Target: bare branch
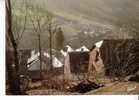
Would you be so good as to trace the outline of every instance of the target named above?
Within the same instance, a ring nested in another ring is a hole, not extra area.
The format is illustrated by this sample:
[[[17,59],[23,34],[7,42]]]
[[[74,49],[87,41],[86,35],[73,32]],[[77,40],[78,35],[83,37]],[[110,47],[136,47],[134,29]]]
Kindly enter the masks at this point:
[[[39,17],[38,15],[36,21],[37,19],[37,23],[39,31],[40,33],[42,31],[41,28],[40,22],[41,20]]]
[[[37,28],[35,26],[33,19],[31,17],[32,17],[29,13],[30,17],[31,21],[33,26],[33,28],[35,31],[36,32],[37,32]]]
[[[23,29],[21,33],[20,37],[18,37],[18,43],[20,39],[21,40],[22,37],[24,32],[25,32],[27,19],[27,5],[26,8],[26,12],[24,20],[24,24]]]
[[[53,32],[53,34],[55,34],[58,28],[58,24],[57,23],[54,27]]]

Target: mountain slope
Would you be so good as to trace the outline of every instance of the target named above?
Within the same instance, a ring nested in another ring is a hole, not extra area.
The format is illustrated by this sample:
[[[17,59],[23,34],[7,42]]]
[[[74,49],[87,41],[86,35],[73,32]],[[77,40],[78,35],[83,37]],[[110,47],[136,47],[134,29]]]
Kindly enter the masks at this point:
[[[47,0],[46,4],[47,9],[54,13],[58,14],[59,15],[71,19],[69,18],[78,20],[77,19],[81,21],[84,19],[88,20],[92,22],[98,22],[104,24],[119,24],[127,22],[125,21],[134,20],[139,20],[139,19],[137,19],[139,16],[139,1],[137,0],[102,0]]]
[[[55,15],[55,18],[61,27],[64,32],[66,43],[71,43],[75,45],[77,41],[80,42],[78,33],[84,33],[91,34],[90,37],[88,35],[87,37],[90,41],[95,40],[104,39],[102,38],[107,37],[107,34],[109,34],[111,29],[116,26],[120,26],[120,25],[129,23],[134,22],[136,23],[139,22],[139,0],[28,0],[30,1],[26,0],[31,4],[35,4],[36,6],[40,6],[44,8],[42,9],[48,10]],[[21,47],[25,47],[28,48],[33,47],[33,44],[35,49],[37,45],[37,41],[30,31],[30,34],[29,32],[25,34],[24,35],[21,43]],[[43,34],[42,35],[43,41],[42,39],[43,44],[44,44],[48,43],[47,34],[47,33]],[[13,0],[19,7],[22,5],[21,0]],[[29,42],[28,44],[24,44],[28,41]]]

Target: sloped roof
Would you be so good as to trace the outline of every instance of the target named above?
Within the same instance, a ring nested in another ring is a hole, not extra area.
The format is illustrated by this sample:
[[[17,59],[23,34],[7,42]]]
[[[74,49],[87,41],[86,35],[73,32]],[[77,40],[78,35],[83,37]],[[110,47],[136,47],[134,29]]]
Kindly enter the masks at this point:
[[[53,59],[53,67],[58,68],[63,66],[63,65],[55,56]]]
[[[100,41],[95,43],[96,47],[99,48],[101,47],[104,41],[102,40]]]
[[[79,48],[75,50],[75,51],[79,52],[84,51],[88,52],[90,50],[85,46],[83,46]]]
[[[73,52],[74,50],[70,47],[72,46],[66,45],[67,49],[67,52]]]

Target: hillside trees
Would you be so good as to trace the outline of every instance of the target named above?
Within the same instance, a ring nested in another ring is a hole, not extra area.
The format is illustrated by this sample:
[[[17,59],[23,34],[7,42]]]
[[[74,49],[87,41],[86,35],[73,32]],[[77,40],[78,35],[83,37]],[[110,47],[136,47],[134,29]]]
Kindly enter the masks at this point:
[[[139,39],[139,29],[138,25],[133,24],[129,23],[131,24],[125,24],[119,27],[117,27],[113,30],[113,34],[116,39],[132,39],[130,38],[135,39]]]
[[[117,36],[116,37],[114,37],[120,39],[118,38],[122,39],[120,38],[124,39],[128,39],[131,38],[135,39],[139,39],[139,21],[138,16],[134,16],[134,17],[130,19],[126,18],[128,19],[121,19],[125,21],[123,22],[122,22],[119,20],[116,25],[116,27],[113,31],[113,35]]]
[[[134,39],[139,39],[139,21],[135,21],[137,22],[131,22],[125,25],[125,28]]]

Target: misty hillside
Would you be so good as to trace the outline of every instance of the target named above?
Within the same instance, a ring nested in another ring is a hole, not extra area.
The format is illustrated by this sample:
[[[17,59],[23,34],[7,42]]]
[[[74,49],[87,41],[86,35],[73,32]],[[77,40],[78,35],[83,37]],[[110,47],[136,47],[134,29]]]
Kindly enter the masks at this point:
[[[89,39],[90,41],[94,40],[95,38],[99,38],[96,40],[99,40],[100,36],[102,40],[102,38],[107,36],[108,35],[104,33],[110,33],[106,31],[109,31],[113,29],[113,28],[122,25],[132,22],[134,23],[135,22],[139,21],[139,0],[30,0],[30,2],[29,3],[42,6],[45,9],[49,11],[55,15],[55,18],[62,28],[63,29],[66,40],[66,43],[71,42],[69,43],[73,43],[73,41],[80,41],[78,38],[79,33],[84,32],[91,34],[91,36],[90,37],[86,36],[84,37],[89,37],[84,39]],[[16,2],[19,6],[23,4],[20,1],[16,0]],[[26,35],[24,36],[26,41],[29,41],[30,37],[29,40]],[[76,39],[72,38],[74,37],[78,37]],[[26,45],[22,47],[29,47]],[[91,40],[90,39],[91,37],[93,39]],[[24,44],[24,42],[21,43]],[[30,45],[29,48],[31,45],[30,43]]]
[[[42,4],[46,4],[46,9],[55,14],[66,19],[74,21],[77,23],[84,24],[92,24],[96,26],[101,26],[110,28],[114,25],[118,25],[125,24],[130,21],[137,22],[135,21],[139,21],[139,0],[102,0],[39,0],[35,0],[37,3]]]
[[[138,18],[139,16],[139,1],[137,0],[47,0],[47,5],[46,7],[51,11],[59,15],[67,17],[70,19],[71,16],[74,19],[84,19],[88,20],[92,22],[100,23],[105,25],[110,24],[110,25],[124,23],[131,20],[139,20]]]

